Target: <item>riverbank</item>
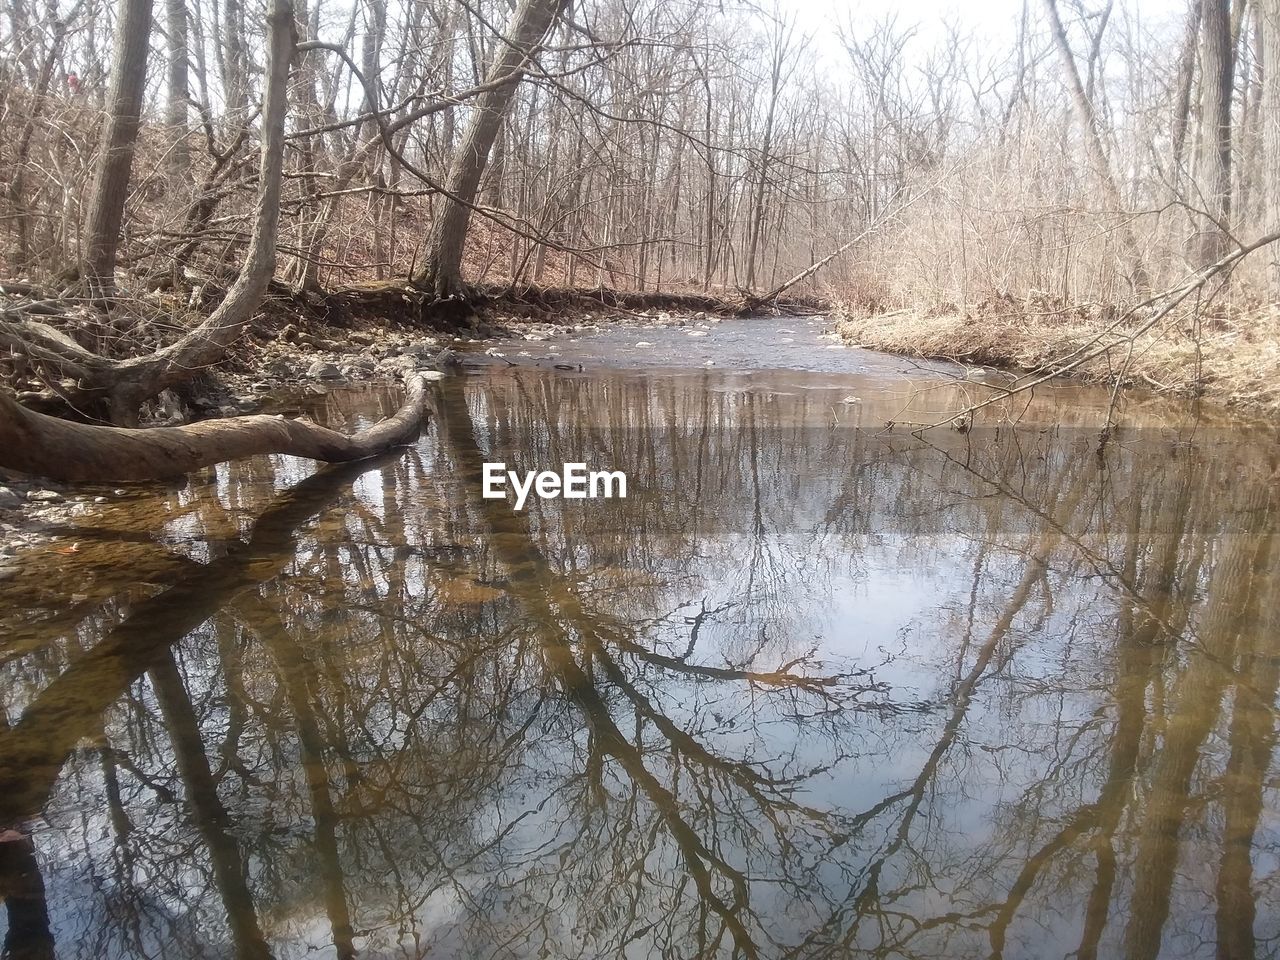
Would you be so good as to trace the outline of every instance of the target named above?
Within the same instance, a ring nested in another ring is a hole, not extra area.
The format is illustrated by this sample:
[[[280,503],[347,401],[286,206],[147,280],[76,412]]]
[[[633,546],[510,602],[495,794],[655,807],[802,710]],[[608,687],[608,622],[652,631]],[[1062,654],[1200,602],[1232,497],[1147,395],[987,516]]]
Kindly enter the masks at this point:
[[[740,304],[708,295],[537,288],[518,293],[481,290],[472,300],[416,303],[408,289],[398,284],[325,293],[322,301],[295,297],[271,302],[211,381],[223,383],[239,396],[240,410],[223,409],[223,416],[244,412],[253,392],[265,393],[296,382],[376,382],[397,380],[407,364],[418,369],[437,369],[447,365],[524,364],[555,363],[560,348],[555,342],[612,329],[688,328],[695,337],[742,313]],[[786,310],[814,310],[815,303],[799,299],[783,305]]]
[[[1118,313],[1089,306],[1067,307],[1033,299],[991,298],[968,308],[949,305],[933,309],[903,309],[874,314],[848,305],[837,305],[831,316],[843,343],[894,354],[990,366],[1017,372],[1047,371],[1085,347],[1111,342],[1113,349],[1070,371],[1073,377],[1088,382],[1139,387],[1174,396],[1196,398],[1267,414],[1280,413],[1280,310],[1273,306],[1244,310],[1220,308],[1202,310],[1198,319],[1185,310],[1141,334],[1130,334],[1143,322],[1140,316],[1120,323]]]
[[[705,336],[737,310],[732,302],[695,294],[642,294],[612,291],[576,291],[542,288],[515,295],[494,291],[465,302],[424,305],[410,297],[396,304],[395,284],[365,290],[351,289],[320,295],[278,290],[221,364],[194,376],[179,392],[167,391],[145,409],[141,426],[164,426],[205,419],[281,411],[280,397],[320,396],[343,387],[389,387],[400,382],[406,370],[427,370],[450,366],[558,366],[580,370],[581,363],[563,364],[558,356],[563,343],[606,330],[649,330],[684,327],[691,337]],[[0,469],[0,582],[13,576],[25,551],[51,543],[66,528],[101,505],[127,499],[146,487],[61,483]],[[19,399],[31,408],[62,414],[57,394],[34,380],[18,390]],[[220,294],[201,290],[201,296],[215,302]],[[794,309],[808,308],[804,301],[795,301]]]
[[[386,281],[327,290],[294,288],[274,281],[253,319],[219,361],[141,410],[141,425],[171,424],[214,416],[232,416],[255,411],[252,395],[302,380],[395,381],[408,362],[420,369],[434,367],[442,349],[517,337],[533,342],[616,326],[651,327],[713,323],[759,311],[761,304],[750,297],[679,291],[635,291],[595,288],[478,285],[466,296],[441,299],[405,281]],[[121,327],[132,325],[127,341],[133,354],[165,346],[163,332],[193,327],[204,321],[226,297],[229,290],[207,278],[202,282],[147,291],[120,286],[114,313],[105,315],[92,304],[24,281],[0,281],[0,309],[17,320],[36,321],[80,347],[120,359]],[[66,399],[34,368],[18,363],[8,377],[21,403],[40,412],[80,419],[85,411],[69,409]],[[810,297],[781,296],[769,302],[771,311],[792,314],[826,313],[830,304]]]
[[[178,405],[168,394],[152,407],[146,425],[257,413],[311,416],[332,397],[397,396],[405,369],[465,368],[480,376],[564,371],[566,382],[613,379],[700,382],[704,374],[727,391],[763,390],[762,396],[810,396],[835,423],[871,425],[877,431],[890,422],[934,422],[972,400],[978,383],[1000,384],[1004,376],[946,362],[907,360],[892,352],[858,349],[842,340],[826,315],[730,317],[724,314],[651,309],[626,311],[590,309],[556,313],[552,322],[492,309],[451,330],[425,330],[413,323],[363,317],[339,326],[300,312],[276,309],[261,317],[227,362],[191,380]],[[12,577],[28,552],[63,538],[59,550],[78,550],[73,530],[106,507],[146,495],[152,484],[66,484],[0,471],[0,581]],[[1064,382],[1036,392],[1039,406],[1020,413],[1032,423],[1049,422],[1096,431],[1107,415],[1108,392]],[[1177,425],[1189,418],[1189,406],[1171,396],[1166,400],[1146,390],[1129,412],[1146,424]],[[1221,410],[1219,425],[1245,424],[1246,418]]]

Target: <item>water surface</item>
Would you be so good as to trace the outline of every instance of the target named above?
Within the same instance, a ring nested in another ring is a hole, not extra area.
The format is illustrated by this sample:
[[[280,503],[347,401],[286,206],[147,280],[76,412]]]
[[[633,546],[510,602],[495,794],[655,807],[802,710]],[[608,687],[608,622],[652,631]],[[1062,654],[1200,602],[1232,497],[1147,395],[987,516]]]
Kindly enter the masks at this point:
[[[1280,809],[1273,758],[1280,657],[1273,438],[1254,427],[1137,397],[1125,405],[1120,433],[1100,447],[1106,393],[1062,387],[985,419],[970,432],[909,430],[983,391],[964,370],[826,348],[820,322],[756,320],[691,339],[685,329],[613,331],[554,346],[576,369],[495,366],[446,381],[433,428],[412,448],[375,462],[326,469],[281,456],[218,466],[177,487],[137,486],[78,517],[3,590],[0,707],[0,925],[8,956],[47,957],[1263,957],[1277,954]],[[500,460],[524,470],[578,461],[628,472],[626,500],[534,501],[524,513],[480,496],[480,464]],[[347,430],[395,409],[394,395],[344,388],[306,402],[317,419]]]

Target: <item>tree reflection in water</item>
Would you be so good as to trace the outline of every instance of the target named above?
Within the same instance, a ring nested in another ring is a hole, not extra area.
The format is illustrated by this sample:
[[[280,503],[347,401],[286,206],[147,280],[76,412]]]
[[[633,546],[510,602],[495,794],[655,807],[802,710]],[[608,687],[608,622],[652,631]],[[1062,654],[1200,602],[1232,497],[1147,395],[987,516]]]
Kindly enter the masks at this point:
[[[1023,427],[925,443],[881,426],[902,403],[886,399],[841,416],[833,391],[777,376],[559,377],[528,371],[447,382],[434,434],[400,457],[305,476],[297,461],[264,459],[223,467],[179,490],[149,492],[69,531],[80,551],[33,564],[7,590],[0,770],[0,868],[6,956],[448,956],[1041,957],[1270,956],[1277,940],[1274,736],[1277,683],[1275,498],[1246,436],[1203,431],[1189,444],[1154,419],[1099,454],[1085,415],[1044,400]],[[629,472],[628,500],[534,502],[524,514],[479,495],[480,464],[500,459],[527,470],[579,459]],[[332,393],[319,412],[336,422],[380,414],[377,395]]]

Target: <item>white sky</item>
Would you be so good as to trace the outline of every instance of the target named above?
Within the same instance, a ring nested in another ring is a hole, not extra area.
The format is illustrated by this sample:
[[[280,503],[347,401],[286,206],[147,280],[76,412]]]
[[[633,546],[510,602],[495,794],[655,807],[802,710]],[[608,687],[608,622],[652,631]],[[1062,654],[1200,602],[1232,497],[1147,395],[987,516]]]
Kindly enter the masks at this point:
[[[839,53],[836,27],[852,21],[855,27],[874,23],[896,14],[900,28],[918,25],[919,47],[928,48],[943,35],[943,25],[950,21],[975,40],[1007,45],[1015,40],[1024,0],[972,0],[966,3],[953,0],[776,0],[778,9],[794,13],[801,28],[826,53]],[[1191,0],[1115,0],[1112,18],[1113,26],[1125,11],[1141,15],[1144,22],[1154,27],[1165,22],[1182,22]],[[1043,16],[1043,0],[1027,0],[1029,15],[1038,21]],[[1086,10],[1101,10],[1106,0],[1084,0]],[[1065,20],[1071,17],[1068,0],[1058,0]]]

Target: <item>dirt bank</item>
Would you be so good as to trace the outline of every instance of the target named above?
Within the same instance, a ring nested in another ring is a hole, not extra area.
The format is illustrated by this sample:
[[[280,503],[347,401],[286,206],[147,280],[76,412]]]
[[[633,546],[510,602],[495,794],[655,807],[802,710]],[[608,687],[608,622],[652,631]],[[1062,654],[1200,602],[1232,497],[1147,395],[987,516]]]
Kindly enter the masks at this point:
[[[1000,297],[967,308],[948,305],[931,309],[904,309],[873,313],[839,303],[832,314],[844,342],[902,355],[988,365],[1018,372],[1047,371],[1083,347],[1111,342],[1112,349],[1071,372],[1073,376],[1086,381],[1139,387],[1270,413],[1280,413],[1280,311],[1273,305],[1244,310],[1224,308],[1185,311],[1136,336],[1129,333],[1142,322],[1142,315],[1120,320],[1120,311],[1089,306],[1063,306],[1043,299]]]
[[[245,411],[254,392],[265,393],[294,381],[393,381],[407,359],[420,368],[439,367],[443,351],[460,351],[469,363],[503,362],[484,354],[485,347],[499,340],[527,340],[531,360],[554,362],[555,347],[538,348],[540,342],[622,326],[641,328],[713,324],[743,313],[744,304],[704,295],[539,288],[516,292],[484,289],[468,300],[419,302],[411,288],[391,284],[368,288],[354,288],[317,296],[291,296],[274,299],[214,379],[238,392],[240,409],[221,408],[223,416]],[[805,298],[784,301],[773,309],[785,312],[810,312],[828,306]]]
[[[536,341],[617,324],[651,326],[731,317],[762,308],[757,301],[698,293],[492,286],[476,287],[468,296],[438,299],[406,282],[388,281],[327,291],[294,289],[274,282],[256,317],[222,361],[142,408],[141,425],[169,424],[215,416],[232,416],[255,411],[256,397],[300,380],[376,382],[395,379],[407,359],[420,368],[433,367],[442,348],[516,337]],[[121,288],[116,312],[108,317],[87,303],[63,297],[25,282],[0,281],[0,307],[16,316],[38,320],[89,350],[105,350],[112,357],[161,348],[166,332],[196,325],[226,297],[226,289],[208,279],[186,287],[130,291]],[[91,414],[71,409],[61,394],[24,365],[9,365],[0,357],[0,376],[14,388],[21,403],[41,412],[81,419]],[[778,312],[811,313],[829,305],[807,297],[779,297],[767,307]]]

